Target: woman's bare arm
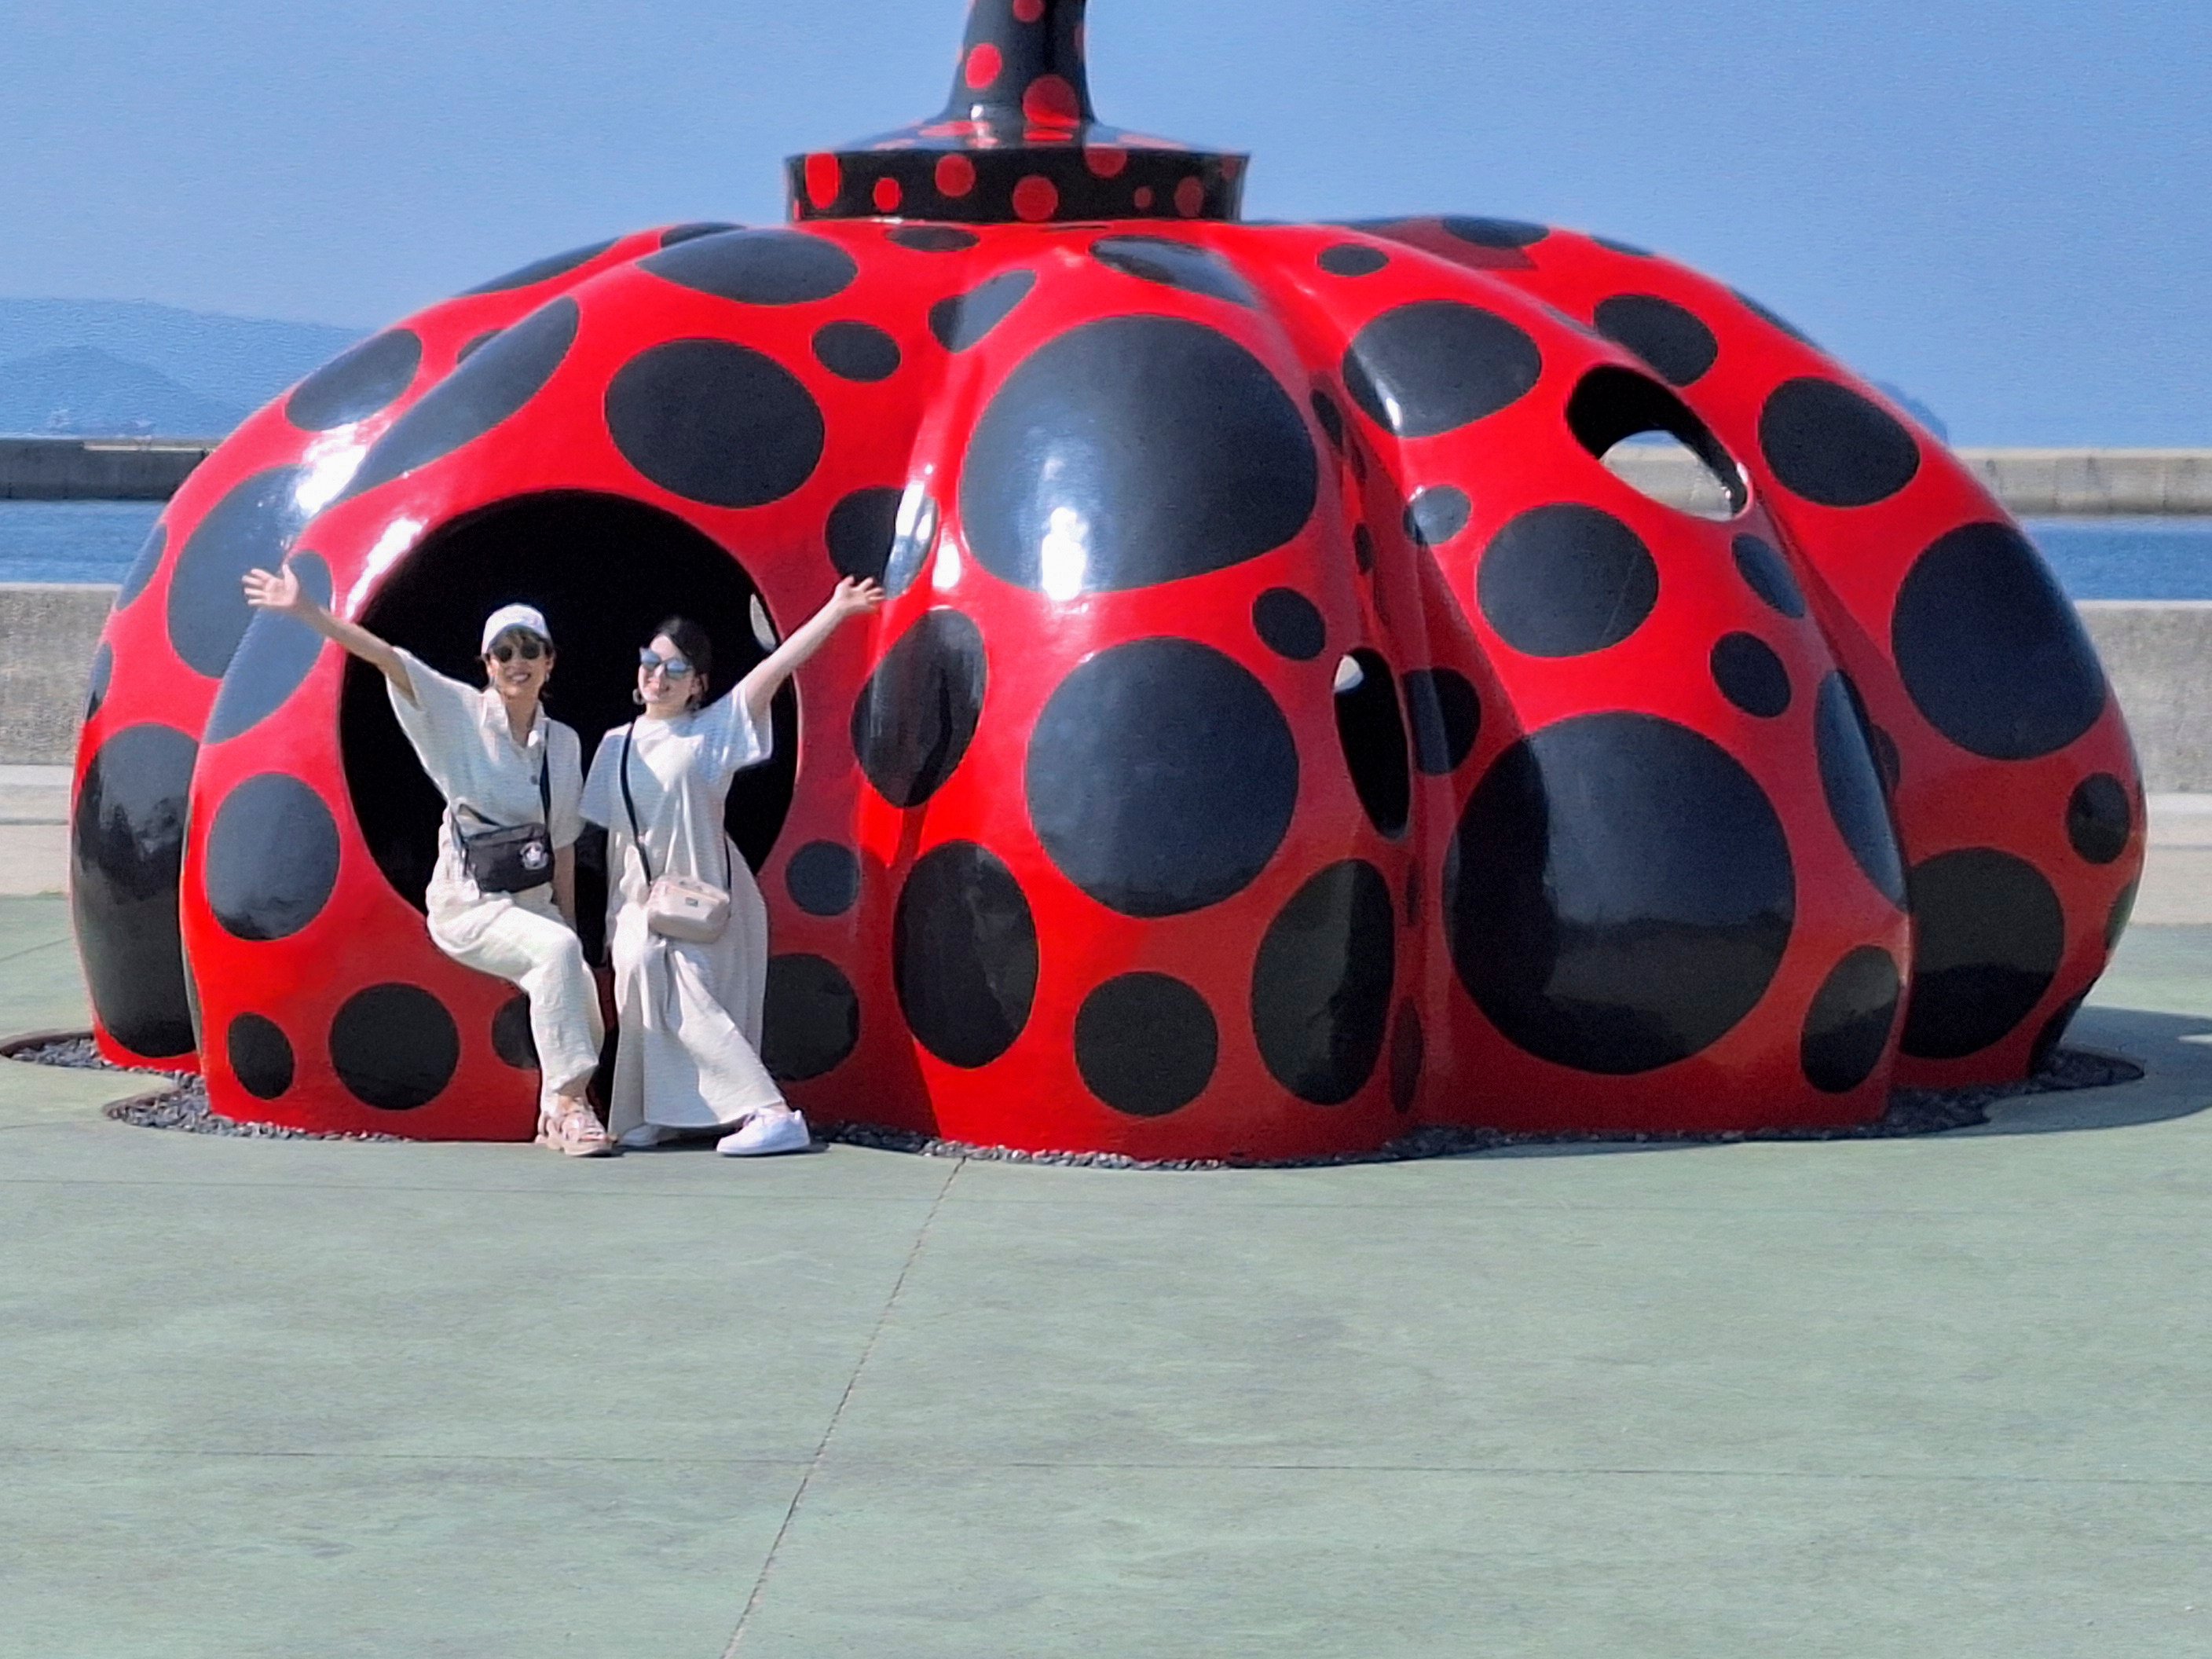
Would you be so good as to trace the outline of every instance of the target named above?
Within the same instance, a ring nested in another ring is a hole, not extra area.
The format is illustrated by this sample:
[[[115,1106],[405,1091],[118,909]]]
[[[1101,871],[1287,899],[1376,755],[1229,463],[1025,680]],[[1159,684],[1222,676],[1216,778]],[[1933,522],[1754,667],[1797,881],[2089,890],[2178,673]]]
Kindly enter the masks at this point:
[[[242,581],[248,605],[291,616],[377,668],[410,704],[418,702],[404,659],[386,641],[356,624],[337,617],[302,589],[296,574],[287,566],[274,573],[257,568],[247,572]]]
[[[799,666],[818,652],[842,623],[851,617],[874,611],[884,601],[884,592],[875,580],[848,577],[842,580],[825,605],[742,678],[737,690],[750,720],[762,720],[776,692]]]

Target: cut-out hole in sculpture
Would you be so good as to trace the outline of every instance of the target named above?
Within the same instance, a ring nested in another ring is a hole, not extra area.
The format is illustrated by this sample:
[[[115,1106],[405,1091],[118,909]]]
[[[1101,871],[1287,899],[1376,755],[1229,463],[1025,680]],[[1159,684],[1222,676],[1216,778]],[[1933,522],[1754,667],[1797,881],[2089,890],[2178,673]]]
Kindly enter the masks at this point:
[[[1411,775],[1406,731],[1394,677],[1386,661],[1376,652],[1361,647],[1340,659],[1334,681],[1336,725],[1347,768],[1364,810],[1379,832],[1395,838],[1405,830],[1410,809]]]
[[[363,624],[442,672],[474,684],[483,678],[476,658],[482,618],[499,605],[517,600],[538,605],[555,636],[557,664],[544,699],[548,713],[577,730],[587,768],[601,733],[634,717],[636,651],[665,616],[684,614],[706,627],[715,647],[711,696],[723,696],[763,653],[754,632],[757,589],[739,563],[707,536],[659,509],[617,497],[577,491],[516,497],[455,520],[431,535],[386,577],[362,615]],[[420,908],[434,857],[441,803],[389,709],[382,676],[365,663],[349,661],[341,712],[341,738],[349,790],[365,839],[382,872],[402,896]],[[796,701],[788,685],[774,703],[775,754],[767,763],[740,774],[731,792],[726,823],[742,854],[757,870],[768,856],[789,808],[795,771]],[[580,909],[595,915],[598,901],[580,884]]]
[[[1583,448],[1641,494],[1697,517],[1718,520],[1735,517],[1749,502],[1742,470],[1704,423],[1674,392],[1654,380],[1628,369],[1608,366],[1593,369],[1576,386],[1566,412],[1571,429]]]

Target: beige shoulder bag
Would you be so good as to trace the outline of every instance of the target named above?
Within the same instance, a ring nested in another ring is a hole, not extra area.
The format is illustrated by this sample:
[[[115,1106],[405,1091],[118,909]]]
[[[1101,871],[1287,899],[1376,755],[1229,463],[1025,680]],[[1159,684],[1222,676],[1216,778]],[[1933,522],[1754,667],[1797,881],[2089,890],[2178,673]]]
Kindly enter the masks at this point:
[[[625,732],[621,775],[622,790],[637,854],[649,884],[646,903],[647,926],[653,933],[684,942],[713,943],[726,930],[732,902],[728,885],[734,878],[730,868],[726,832],[720,834],[726,860],[726,886],[720,888],[697,879],[669,874],[654,877],[646,850],[630,787],[629,769],[635,721]]]

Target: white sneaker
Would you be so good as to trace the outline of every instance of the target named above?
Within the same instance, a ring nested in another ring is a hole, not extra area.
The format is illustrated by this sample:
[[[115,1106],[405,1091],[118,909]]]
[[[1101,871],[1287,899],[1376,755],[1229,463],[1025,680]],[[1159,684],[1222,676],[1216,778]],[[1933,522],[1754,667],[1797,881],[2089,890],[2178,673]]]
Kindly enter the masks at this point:
[[[796,1110],[756,1113],[737,1129],[718,1141],[716,1150],[721,1155],[737,1157],[761,1156],[803,1151],[811,1146],[811,1135],[802,1113]]]
[[[645,1123],[634,1127],[619,1137],[617,1143],[622,1149],[629,1151],[649,1150],[679,1138],[675,1130],[651,1123]]]

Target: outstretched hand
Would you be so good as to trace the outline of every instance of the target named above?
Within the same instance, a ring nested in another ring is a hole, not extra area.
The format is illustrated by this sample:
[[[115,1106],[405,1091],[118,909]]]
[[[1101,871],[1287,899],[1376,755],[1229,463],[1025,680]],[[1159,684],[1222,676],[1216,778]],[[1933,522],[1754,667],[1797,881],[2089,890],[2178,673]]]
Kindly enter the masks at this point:
[[[885,592],[879,583],[871,579],[848,576],[841,580],[823,608],[823,614],[835,624],[878,609],[885,600]]]
[[[310,603],[303,592],[297,574],[286,566],[273,573],[258,568],[247,571],[242,580],[246,599],[250,606],[297,616],[306,611]]]

